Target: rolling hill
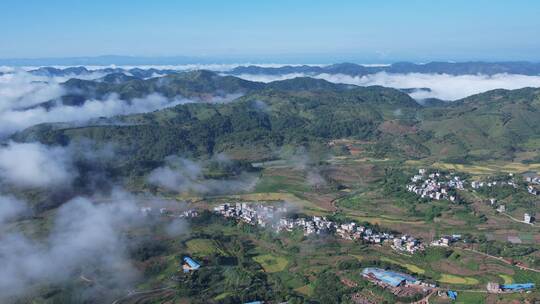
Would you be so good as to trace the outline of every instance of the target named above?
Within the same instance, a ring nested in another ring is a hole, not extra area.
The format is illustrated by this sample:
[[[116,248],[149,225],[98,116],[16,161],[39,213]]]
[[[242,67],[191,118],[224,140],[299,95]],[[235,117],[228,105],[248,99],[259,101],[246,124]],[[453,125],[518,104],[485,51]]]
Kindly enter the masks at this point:
[[[79,80],[70,80],[65,84],[87,94],[103,96],[113,92],[128,99],[156,92],[171,98],[179,95],[203,98],[207,94],[243,94],[230,103],[197,103],[185,104],[150,113],[94,120],[83,126],[66,124],[45,124],[32,127],[12,136],[19,141],[37,140],[49,144],[66,144],[72,141],[85,138],[101,143],[114,143],[126,151],[126,162],[131,170],[144,171],[146,166],[162,161],[167,155],[178,154],[199,157],[221,152],[242,151],[258,151],[249,154],[249,160],[271,159],[273,150],[284,145],[323,145],[333,139],[349,138],[366,142],[376,155],[415,158],[428,158],[460,162],[478,159],[513,159],[519,152],[537,151],[540,131],[540,89],[527,88],[513,91],[497,90],[475,95],[452,103],[440,103],[435,106],[422,106],[400,90],[381,87],[359,87],[329,83],[323,80],[307,78],[298,78],[266,84],[247,81],[231,76],[223,76],[207,71],[196,71],[145,80],[131,80],[118,84]]]

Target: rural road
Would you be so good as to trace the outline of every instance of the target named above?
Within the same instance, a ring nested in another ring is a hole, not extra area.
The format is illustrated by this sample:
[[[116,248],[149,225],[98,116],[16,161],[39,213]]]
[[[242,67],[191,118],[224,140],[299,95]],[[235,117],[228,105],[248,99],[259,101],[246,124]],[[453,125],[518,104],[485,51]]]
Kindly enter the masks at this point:
[[[466,248],[462,248],[460,249],[476,253],[490,258],[498,260],[509,265],[511,265],[524,270],[527,270],[540,273],[540,270],[532,268],[525,266],[515,265],[501,257],[499,257],[487,254],[473,249]]]
[[[540,226],[533,223],[528,224],[523,221],[516,218],[505,212],[502,212],[500,213],[506,216],[512,220],[519,223],[526,224],[530,225],[534,227],[539,228]]]

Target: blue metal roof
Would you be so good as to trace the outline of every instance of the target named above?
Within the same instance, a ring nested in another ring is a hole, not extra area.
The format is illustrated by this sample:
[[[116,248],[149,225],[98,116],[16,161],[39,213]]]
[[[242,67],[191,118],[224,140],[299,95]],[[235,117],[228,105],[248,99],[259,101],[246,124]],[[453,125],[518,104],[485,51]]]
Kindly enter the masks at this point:
[[[451,290],[447,291],[447,293],[448,297],[452,299],[452,300],[456,300],[457,298],[457,292]]]
[[[517,290],[532,289],[536,286],[535,285],[534,283],[524,283],[520,284],[511,284],[501,285],[501,288],[504,289]]]
[[[200,268],[200,264],[199,264],[189,257],[184,257],[184,262],[186,262],[191,268],[196,269]]]
[[[417,279],[413,277],[406,274],[390,271],[378,268],[365,268],[362,272],[364,275],[371,274],[381,281],[387,284],[395,287],[399,285],[404,281],[411,283],[417,282]]]

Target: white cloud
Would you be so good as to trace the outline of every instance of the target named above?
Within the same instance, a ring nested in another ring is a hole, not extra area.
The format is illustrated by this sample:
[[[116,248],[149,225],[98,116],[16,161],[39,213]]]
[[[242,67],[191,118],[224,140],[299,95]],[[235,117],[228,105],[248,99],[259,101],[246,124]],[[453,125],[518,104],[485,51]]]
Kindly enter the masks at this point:
[[[267,83],[275,81],[279,81],[296,78],[299,77],[310,77],[317,78],[314,76],[302,73],[290,73],[288,74],[273,75],[257,74],[245,74],[233,75],[235,76],[246,80],[258,82],[262,82]]]
[[[0,67],[0,72],[5,72],[5,74],[0,74],[0,112],[11,109],[18,109],[27,107],[60,97],[65,91],[60,84],[72,78],[87,79],[85,80],[97,79],[106,75],[102,73],[90,73],[86,75],[70,75],[59,77],[50,77],[33,75],[19,68],[4,67]]]
[[[254,188],[259,178],[251,174],[244,172],[230,179],[208,179],[204,177],[203,170],[204,162],[197,162],[182,158],[171,156],[167,158],[167,165],[155,169],[149,174],[148,179],[149,183],[163,188],[172,191],[180,193],[185,192],[191,192],[201,194],[217,194],[241,192],[250,190]],[[218,155],[214,160],[218,162],[227,162],[228,160],[222,155]]]
[[[0,180],[11,185],[24,188],[42,188],[51,187],[68,186],[77,175],[77,173],[73,166],[72,159],[67,150],[61,147],[50,147],[37,143],[20,143],[10,142],[5,146],[0,146]]]
[[[41,107],[37,107],[22,111],[12,110],[0,111],[0,136],[5,136],[39,123],[54,122],[83,122],[93,118],[139,113],[145,113],[180,104],[192,102],[191,100],[181,99],[170,100],[158,94],[151,94],[143,98],[135,98],[129,102],[120,99],[117,95],[113,94],[104,100],[90,100],[79,106],[67,106],[59,105],[47,111],[47,110]]]
[[[7,73],[14,72],[15,70],[15,68],[8,66],[0,66],[0,73]]]
[[[123,237],[122,231],[131,227],[139,227],[145,223],[135,203],[135,199],[125,192],[117,191],[110,198],[111,202],[98,204],[94,203],[92,199],[80,197],[72,200],[60,207],[54,218],[53,227],[45,239],[37,241],[17,232],[12,232],[0,234],[0,255],[2,259],[2,271],[0,271],[0,300],[6,300],[10,297],[26,294],[31,286],[36,283],[45,283],[50,284],[61,283],[66,280],[77,278],[82,275],[97,282],[103,287],[120,286],[131,283],[138,273],[126,257],[126,248],[128,240]]]
[[[0,138],[5,137],[31,126],[42,123],[57,122],[83,122],[94,118],[150,112],[179,104],[190,103],[195,101],[179,97],[172,100],[156,93],[140,98],[135,98],[129,101],[120,99],[118,95],[111,94],[103,100],[94,99],[88,100],[81,106],[74,106],[58,104],[48,110],[42,107],[36,106],[37,104],[58,98],[66,93],[60,84],[71,77],[39,77],[17,70],[18,72],[0,75]],[[224,96],[216,96],[204,102],[224,103],[241,96],[240,94],[231,94]],[[92,73],[82,78],[91,79],[103,75],[98,73]]]
[[[42,102],[57,98],[66,93],[60,84],[71,77],[42,77],[29,74],[18,68],[2,67],[7,74],[0,75],[0,138],[8,136],[16,132],[40,123],[57,122],[83,122],[94,118],[128,114],[149,112],[176,105],[194,101],[178,98],[172,101],[158,94],[152,94],[142,98],[137,98],[129,102],[121,99],[116,95],[112,94],[103,100],[89,100],[81,106],[65,106],[60,104],[48,110],[41,107],[27,108]],[[540,76],[531,76],[508,74],[499,74],[491,76],[483,75],[466,75],[456,76],[444,74],[423,74],[419,73],[401,74],[391,74],[383,72],[364,76],[352,76],[340,74],[321,74],[310,77],[323,79],[336,83],[352,84],[362,86],[378,85],[396,88],[430,88],[431,92],[423,90],[417,90],[410,94],[413,98],[422,99],[432,97],[448,100],[454,100],[485,91],[499,88],[510,89],[515,89],[529,86],[540,87]],[[152,68],[183,70],[197,69],[201,68],[222,71],[246,64],[222,64],[196,65],[156,66],[139,66],[139,68]],[[301,73],[280,75],[239,75],[239,77],[254,81],[267,82],[309,76]],[[226,102],[238,96],[232,95],[221,98],[217,97],[208,102]],[[91,73],[78,78],[92,79],[103,76],[99,73]],[[281,64],[263,64],[259,66],[274,67],[284,66]],[[136,66],[123,66],[123,68],[131,68]]]
[[[526,87],[540,87],[540,76],[531,76],[512,74],[480,75],[461,75],[457,76],[445,74],[424,74],[420,73],[396,74],[382,72],[363,76],[352,76],[341,74],[322,74],[311,76],[299,73],[279,75],[255,75],[247,74],[239,75],[240,78],[254,81],[267,82],[289,79],[297,77],[310,77],[322,79],[335,83],[340,83],[364,86],[378,85],[395,88],[430,88],[431,92],[419,90],[410,94],[414,99],[423,99],[432,97],[447,100],[455,100],[479,93],[495,89],[516,89]]]
[[[37,77],[30,74],[18,71],[18,72],[0,75],[0,112],[16,108],[21,108],[31,106],[61,96],[64,92],[60,85],[58,83],[43,77]]]
[[[27,210],[27,204],[23,201],[16,198],[10,195],[4,195],[0,194],[0,228],[6,222],[14,218],[15,218],[26,210]]]

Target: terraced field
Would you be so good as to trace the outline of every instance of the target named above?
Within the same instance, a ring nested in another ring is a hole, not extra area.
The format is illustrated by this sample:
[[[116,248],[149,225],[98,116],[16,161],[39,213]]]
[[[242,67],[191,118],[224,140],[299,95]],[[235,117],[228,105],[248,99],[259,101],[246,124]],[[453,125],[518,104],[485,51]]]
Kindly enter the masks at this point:
[[[536,163],[529,164],[525,164],[517,162],[490,162],[467,165],[463,164],[453,164],[441,162],[437,162],[432,165],[433,167],[448,170],[454,170],[468,173],[478,175],[491,175],[496,174],[501,172],[508,173],[520,173],[530,171],[536,172],[540,172],[540,164]]]
[[[215,241],[208,239],[193,239],[186,242],[189,251],[194,254],[207,255],[215,253],[226,254]]]
[[[269,254],[263,254],[265,255],[260,255],[253,257],[254,260],[262,266],[266,273],[272,273],[279,272],[284,270],[288,264],[288,260],[286,258]]]

